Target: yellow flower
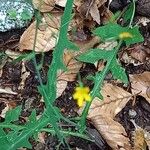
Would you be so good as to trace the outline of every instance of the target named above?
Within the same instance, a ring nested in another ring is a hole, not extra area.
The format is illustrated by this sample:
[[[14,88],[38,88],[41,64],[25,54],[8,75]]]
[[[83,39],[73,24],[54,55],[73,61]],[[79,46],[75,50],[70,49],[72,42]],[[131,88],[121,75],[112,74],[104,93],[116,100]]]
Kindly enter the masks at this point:
[[[119,34],[119,38],[121,39],[132,38],[133,36],[131,33],[127,32],[123,32]]]
[[[83,106],[83,102],[86,101],[90,101],[91,99],[90,93],[89,95],[90,89],[87,87],[76,87],[75,89],[75,93],[73,94],[73,98],[77,100],[77,103],[79,107],[82,107]]]

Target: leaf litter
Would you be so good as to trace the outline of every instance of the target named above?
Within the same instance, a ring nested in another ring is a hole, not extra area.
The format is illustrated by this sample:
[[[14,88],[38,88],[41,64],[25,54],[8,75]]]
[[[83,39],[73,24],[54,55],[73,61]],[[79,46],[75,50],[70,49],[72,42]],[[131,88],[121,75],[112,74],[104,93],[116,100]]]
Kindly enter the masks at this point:
[[[120,123],[115,120],[115,116],[121,111],[132,98],[133,96],[142,95],[150,104],[150,80],[149,71],[139,74],[128,75],[131,83],[131,93],[116,85],[110,83],[106,83],[103,85],[102,92],[104,99],[105,100],[101,101],[97,98],[95,98],[91,106],[89,111],[88,118],[103,137],[108,144],[112,149],[118,149],[119,146],[122,149],[131,149],[131,142],[129,138],[125,128]],[[62,12],[52,12],[55,8],[55,4],[64,8],[67,0],[44,0],[41,5],[41,0],[33,0],[33,4],[36,9],[43,13],[42,23],[40,25],[37,31],[37,37],[35,49],[36,53],[51,51],[55,46],[57,40]],[[77,52],[65,51],[63,60],[67,68],[67,72],[59,71],[57,77],[57,97],[61,96],[65,90],[69,82],[77,81],[77,75],[80,71],[84,64],[76,60],[75,57],[81,53],[93,47],[101,41],[94,37],[84,41],[80,42],[80,37],[78,37],[76,43],[81,49],[81,52]],[[74,17],[72,23],[70,26],[70,31],[72,31],[74,27],[77,28],[85,28],[82,26],[89,26],[85,24],[85,18],[91,21],[93,25],[97,24],[101,24],[103,16],[108,16],[104,18],[106,22],[112,14],[107,12],[109,11],[104,6],[107,0],[89,0],[87,1],[81,0],[74,3],[74,7],[78,13],[76,14],[80,17]],[[19,49],[21,52],[27,50],[33,50],[36,28],[36,22],[34,21],[24,32],[20,39],[19,45]],[[135,126],[135,132],[133,141],[134,145],[133,149],[137,150],[141,148],[145,149],[145,145],[149,146],[150,140],[144,136],[149,133],[142,128]],[[140,49],[139,44],[130,54],[131,57],[141,62],[145,61],[145,60],[148,55]],[[18,90],[23,90],[24,86],[26,86],[26,80],[28,80],[29,75],[23,66],[22,71],[22,79],[19,86]],[[10,94],[18,94],[7,88],[1,88],[1,93]],[[112,48],[114,43],[110,46],[108,43],[104,44],[104,48]],[[2,113],[1,117],[5,117],[5,113],[8,109],[8,105]],[[6,66],[4,64],[2,68]]]

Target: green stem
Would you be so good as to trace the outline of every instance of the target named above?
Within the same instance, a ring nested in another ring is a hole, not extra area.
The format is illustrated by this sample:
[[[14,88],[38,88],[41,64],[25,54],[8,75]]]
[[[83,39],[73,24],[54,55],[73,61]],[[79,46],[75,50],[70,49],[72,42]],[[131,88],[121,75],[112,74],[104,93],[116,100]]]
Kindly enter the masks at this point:
[[[80,133],[68,131],[62,130],[60,130],[61,133],[66,136],[71,135],[72,136],[79,137],[86,140],[93,142],[95,142],[93,140],[89,139],[90,138],[85,135]],[[50,132],[51,134],[55,134],[55,131],[53,129],[49,128],[45,128],[41,129],[42,133],[43,131],[47,132]]]
[[[40,130],[49,123],[49,118],[48,118],[44,115],[37,121],[38,122],[33,125],[35,126],[31,126],[30,129],[29,131],[29,129],[25,130],[23,130],[14,140],[13,138],[14,143],[12,143],[8,150],[13,150],[18,148],[18,144],[19,146],[21,142],[22,144],[22,141],[24,141],[24,139],[27,139]]]
[[[133,10],[132,14],[129,25],[130,29],[132,27],[132,23],[134,18],[135,12],[135,0],[132,0],[133,4]]]
[[[93,100],[97,94],[97,92],[99,89],[99,88],[102,84],[104,80],[104,79],[108,72],[110,67],[109,66],[111,65],[112,61],[116,56],[118,51],[119,50],[122,43],[122,41],[119,41],[119,42],[116,48],[115,49],[114,55],[112,57],[107,63],[105,67],[102,72],[102,73],[98,78],[98,82],[96,83],[95,84],[92,91],[91,90],[91,94],[92,100],[89,102],[87,102],[82,114],[81,119],[79,122],[80,128],[81,126],[80,131],[81,133],[85,130],[86,118],[88,114],[88,111],[90,107]]]

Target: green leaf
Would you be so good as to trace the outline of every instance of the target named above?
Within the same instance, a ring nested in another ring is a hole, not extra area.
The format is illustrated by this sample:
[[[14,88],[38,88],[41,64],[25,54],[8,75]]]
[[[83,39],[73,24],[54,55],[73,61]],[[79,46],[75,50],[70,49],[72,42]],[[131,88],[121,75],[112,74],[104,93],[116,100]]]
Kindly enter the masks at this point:
[[[98,49],[90,49],[90,50],[85,53],[84,53],[77,57],[78,60],[83,62],[95,64],[94,63],[100,60],[109,60],[112,55],[114,52],[113,51],[109,51]]]
[[[128,78],[125,72],[125,69],[121,67],[121,66],[117,60],[115,58],[112,62],[110,70],[114,78],[114,79],[118,79],[122,81],[123,83],[128,84]]]
[[[7,138],[6,134],[3,129],[0,129],[0,149],[3,150],[7,150],[10,146],[10,144]]]
[[[126,32],[129,32],[133,37],[132,38],[128,38],[124,39],[125,42],[127,46],[132,45],[130,44],[135,44],[141,42],[145,41],[144,40],[143,36],[141,35],[139,31],[139,27],[138,26],[134,26],[136,27],[131,28]]]
[[[33,125],[37,122],[36,115],[36,110],[33,110],[31,114],[28,119],[30,120],[26,123],[25,127],[26,125],[27,129],[28,127],[35,126]]]
[[[123,29],[124,28],[119,25],[114,23],[110,23],[106,25],[101,27],[96,28],[93,32],[93,34],[98,36],[104,40],[112,39],[115,40],[113,39],[118,39],[120,33],[124,31]],[[128,29],[127,27],[126,30]]]
[[[6,112],[5,120],[5,124],[7,122],[8,123],[18,120],[19,117],[21,112],[21,106],[19,106],[14,109],[10,110]]]
[[[134,43],[142,42],[144,40],[142,36],[139,31],[139,28],[135,26],[136,27],[131,28],[127,27],[123,27],[117,24],[114,24],[110,23],[102,27],[100,27],[98,28],[93,31],[94,34],[101,37],[104,40],[112,40],[116,39],[116,40],[118,39],[119,41],[119,39],[124,41],[125,42],[127,46],[131,44],[136,44]],[[121,36],[119,35],[123,33],[128,33],[132,36],[128,37],[125,37],[121,39],[120,38],[119,36]]]
[[[134,3],[130,3],[127,8],[123,15],[122,16],[124,20],[124,22],[128,23],[130,20],[132,16],[133,12]]]

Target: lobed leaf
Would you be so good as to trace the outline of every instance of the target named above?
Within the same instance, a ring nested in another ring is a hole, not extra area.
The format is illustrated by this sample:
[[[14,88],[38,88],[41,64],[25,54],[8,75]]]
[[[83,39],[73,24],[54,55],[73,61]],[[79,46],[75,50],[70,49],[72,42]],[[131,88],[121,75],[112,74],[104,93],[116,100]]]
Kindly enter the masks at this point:
[[[108,23],[110,24],[104,25],[106,26],[99,27],[93,31],[94,35],[96,35],[100,37],[104,40],[112,40],[117,39],[115,40],[119,39],[119,35],[124,32],[127,32],[133,36],[131,37],[120,39],[123,40],[126,44],[127,45],[134,44],[140,42],[142,42],[144,40],[142,36],[139,31],[139,28],[136,26],[132,28],[127,27],[123,27],[118,24]]]

